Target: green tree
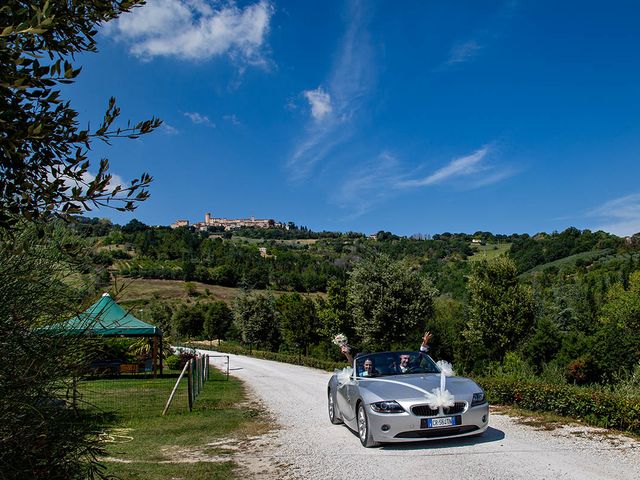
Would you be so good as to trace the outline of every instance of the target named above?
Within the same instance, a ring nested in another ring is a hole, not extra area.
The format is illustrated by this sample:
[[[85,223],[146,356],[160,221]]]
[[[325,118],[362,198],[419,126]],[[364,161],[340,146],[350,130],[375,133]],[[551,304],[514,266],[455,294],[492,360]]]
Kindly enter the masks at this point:
[[[178,307],[173,315],[173,323],[175,331],[179,336],[188,337],[196,337],[201,335],[203,331],[204,321],[204,315],[202,307],[199,305],[191,306],[182,304]]]
[[[103,119],[96,130],[79,129],[77,112],[62,98],[60,86],[75,81],[81,69],[73,67],[75,56],[83,52],[96,52],[95,36],[98,26],[143,3],[139,0],[106,1],[102,0],[72,1],[35,1],[4,0],[0,11],[0,227],[15,224],[19,218],[37,218],[45,213],[70,214],[90,210],[92,206],[107,206],[123,210],[134,210],[137,202],[146,200],[151,177],[145,173],[130,182],[129,186],[111,185],[108,160],[102,158],[93,177],[87,155],[94,140],[109,141],[118,137],[136,138],[157,128],[162,122],[155,118],[121,128],[113,125],[120,113],[114,98],[110,99]]]
[[[469,282],[468,324],[463,332],[465,361],[467,367],[471,367],[481,360],[502,361],[507,351],[516,349],[533,325],[535,314],[535,306],[531,287],[519,284],[515,262],[502,256],[491,260],[481,260],[474,264]]]
[[[610,379],[615,374],[625,370],[629,372],[640,362],[640,270],[629,275],[628,288],[624,288],[622,284],[616,284],[609,289],[601,313],[599,330],[594,334],[592,357],[598,373],[606,379]]]
[[[316,311],[315,303],[311,299],[304,297],[298,293],[284,294],[277,299],[276,306],[280,315],[280,321],[281,333],[284,341],[287,346],[292,347],[300,353],[308,354],[308,347],[317,340],[318,334],[318,317]]]
[[[84,261],[88,256],[83,242],[58,225],[39,226],[22,223],[14,225],[12,235],[0,229],[0,347],[3,356],[0,365],[0,478],[7,479],[45,478],[50,479],[82,479],[102,474],[96,457],[104,454],[95,434],[102,422],[82,407],[72,409],[66,393],[72,391],[72,376],[81,374],[91,360],[91,353],[96,351],[95,339],[82,335],[67,335],[37,328],[69,319],[94,299],[85,299],[85,291],[74,288],[85,266]]]
[[[373,349],[384,348],[388,349],[397,344],[404,344],[409,338],[416,342],[421,336],[427,321],[434,315],[434,298],[437,293],[430,280],[402,262],[395,262],[385,255],[379,255],[359,262],[350,274],[348,282],[348,302],[353,316],[356,332],[361,339],[364,347]]]
[[[162,330],[164,335],[170,335],[172,330],[172,321],[173,311],[170,305],[164,302],[154,300],[149,304],[145,313],[145,319],[149,319],[150,323],[158,327]]]
[[[355,332],[352,318],[348,306],[348,294],[346,285],[331,280],[328,285],[326,297],[318,299],[317,311],[321,326],[321,334],[327,339],[331,339],[337,334],[342,333],[346,335],[350,342],[355,342],[354,335]]]
[[[204,307],[204,327],[203,331],[205,338],[209,340],[218,339],[225,339],[233,321],[233,313],[226,303],[222,301],[216,301]]]
[[[428,321],[424,329],[433,333],[433,339],[429,342],[430,350],[430,355],[435,358],[452,361],[456,360],[456,348],[460,340],[460,333],[464,326],[464,304],[447,296],[440,296],[434,301],[435,313],[433,318]],[[412,339],[414,344],[420,340]]]
[[[242,341],[251,348],[255,347],[272,351],[277,351],[280,344],[279,316],[276,306],[275,298],[270,294],[265,294],[243,291],[236,297],[233,308],[234,320],[237,329],[241,336]]]

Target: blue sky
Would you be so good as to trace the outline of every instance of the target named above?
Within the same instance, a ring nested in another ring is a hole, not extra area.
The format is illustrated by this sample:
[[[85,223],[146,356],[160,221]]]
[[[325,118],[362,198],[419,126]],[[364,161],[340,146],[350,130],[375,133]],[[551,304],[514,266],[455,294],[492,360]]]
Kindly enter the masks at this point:
[[[200,221],[208,210],[215,216],[272,218],[322,230],[373,232],[387,230],[399,234],[490,231],[498,233],[554,231],[573,226],[625,235],[640,231],[640,28],[640,2],[452,1],[360,2],[149,0],[149,4],[105,26],[99,36],[99,53],[80,56],[83,72],[68,92],[84,123],[98,124],[109,96],[117,96],[124,119],[139,120],[155,114],[166,122],[157,132],[134,141],[117,141],[110,147],[95,144],[93,158],[108,157],[117,181],[123,184],[146,170],[155,177],[150,197],[133,215],[102,210],[89,213],[124,223],[135,217],[149,224],[168,224],[179,218]]]

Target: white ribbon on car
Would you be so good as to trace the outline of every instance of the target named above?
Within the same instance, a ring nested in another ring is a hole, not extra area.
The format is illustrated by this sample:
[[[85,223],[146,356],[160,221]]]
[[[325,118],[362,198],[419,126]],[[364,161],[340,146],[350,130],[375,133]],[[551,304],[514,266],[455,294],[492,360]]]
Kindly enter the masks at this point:
[[[424,389],[401,381],[376,378],[366,378],[369,381],[392,383],[398,384],[418,391],[424,394],[426,398],[427,404],[431,409],[435,410],[442,406],[444,408],[453,406],[455,402],[454,397],[446,388],[446,377],[455,375],[451,363],[441,360],[436,363],[440,369],[440,388],[435,388],[430,392]]]
[[[444,408],[453,406],[455,402],[454,397],[446,388],[446,377],[454,375],[453,367],[450,363],[443,360],[437,361],[437,364],[440,369],[440,387],[434,389],[426,395],[427,399],[427,403],[430,408],[435,410],[442,406]]]
[[[353,372],[353,368],[351,367],[346,367],[341,370],[335,370],[338,385],[341,385],[347,382],[350,378]]]

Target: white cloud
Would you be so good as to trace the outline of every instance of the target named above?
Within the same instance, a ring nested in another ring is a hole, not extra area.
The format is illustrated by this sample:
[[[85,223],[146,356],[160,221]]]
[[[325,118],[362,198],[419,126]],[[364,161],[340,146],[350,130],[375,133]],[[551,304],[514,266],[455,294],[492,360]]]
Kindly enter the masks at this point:
[[[453,47],[449,53],[449,57],[445,63],[448,65],[453,65],[469,61],[474,58],[483,47],[475,40],[470,40],[463,43],[458,44]]]
[[[206,126],[211,128],[215,128],[215,124],[205,115],[195,112],[185,112],[184,115],[190,119],[194,124],[198,124]]]
[[[454,159],[447,165],[439,169],[430,175],[424,178],[402,181],[396,186],[400,188],[426,186],[439,183],[456,178],[471,175],[492,168],[482,163],[490,150],[488,146],[485,146],[470,155]]]
[[[392,186],[400,180],[401,176],[399,163],[395,156],[388,152],[381,152],[374,160],[363,163],[349,172],[346,179],[334,196],[333,200],[343,208],[351,210],[350,219],[356,218],[370,211],[373,207],[394,194]]]
[[[351,4],[350,22],[339,47],[339,53],[328,78],[326,89],[306,90],[303,94],[309,102],[313,119],[307,126],[306,131],[297,140],[287,164],[293,180],[303,180],[309,177],[316,165],[327,157],[335,148],[348,140],[353,134],[355,117],[373,83],[373,57],[366,27],[368,20],[367,6],[359,2]],[[310,99],[309,92],[317,92]]]
[[[591,211],[588,215],[594,217],[600,218],[600,225],[595,228],[595,230],[603,230],[621,236],[628,236],[640,232],[640,193],[633,194],[611,200]]]
[[[309,90],[302,92],[308,101],[311,108],[312,115],[315,120],[320,121],[332,112],[331,96],[320,87],[315,90]]]
[[[107,192],[112,192],[117,187],[124,189],[128,188],[128,184],[118,175],[110,172],[111,176],[111,179],[107,186]],[[96,179],[95,175],[87,171],[83,174],[81,180],[84,193],[86,190],[85,186]],[[65,180],[65,185],[70,187],[77,186],[80,185],[70,179]]]
[[[430,186],[444,182],[464,179],[460,186],[467,189],[478,188],[495,183],[513,175],[517,171],[512,167],[497,167],[483,163],[492,150],[489,146],[485,146],[472,154],[455,159],[443,168],[424,178],[412,179],[416,172],[411,172],[392,154],[386,151],[380,153],[375,159],[361,163],[346,173],[345,179],[332,198],[334,203],[345,209],[351,211],[347,219],[352,219],[366,213],[379,204],[391,198],[402,194],[410,188]]]
[[[166,122],[163,122],[161,130],[164,134],[169,135],[177,135],[179,134],[179,130],[169,124],[165,121]]]
[[[238,118],[235,114],[230,114],[232,115],[224,115],[223,118],[224,120],[229,122],[233,125],[235,126],[239,126],[241,123]]]
[[[107,23],[104,29],[107,33],[128,44],[133,55],[146,60],[159,56],[174,57],[182,59],[199,60],[226,55],[244,64],[265,66],[267,62],[265,56],[265,43],[274,9],[269,1],[265,0],[240,8],[233,2],[226,3],[222,6],[203,0],[152,0],[142,7],[133,9],[130,13],[121,16],[114,22]]]

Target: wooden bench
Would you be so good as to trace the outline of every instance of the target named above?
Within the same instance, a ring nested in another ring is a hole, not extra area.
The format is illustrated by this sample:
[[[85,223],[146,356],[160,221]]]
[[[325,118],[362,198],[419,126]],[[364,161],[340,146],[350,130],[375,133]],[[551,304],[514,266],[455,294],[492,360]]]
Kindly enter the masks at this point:
[[[139,365],[137,364],[121,364],[120,367],[120,373],[138,373],[139,371]]]

